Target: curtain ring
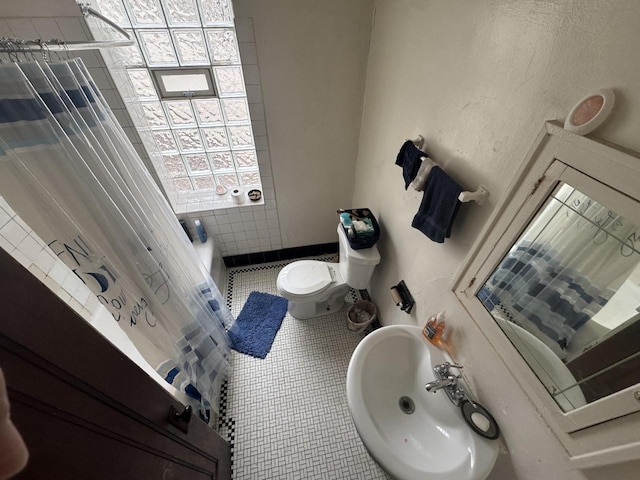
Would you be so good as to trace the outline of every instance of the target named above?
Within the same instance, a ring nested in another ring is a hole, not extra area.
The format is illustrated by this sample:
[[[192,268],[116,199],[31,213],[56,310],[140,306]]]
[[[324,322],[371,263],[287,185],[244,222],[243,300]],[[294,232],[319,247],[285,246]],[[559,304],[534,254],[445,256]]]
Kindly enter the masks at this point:
[[[68,45],[67,45],[66,41],[62,40],[61,39],[61,43],[63,47],[67,61],[71,60],[70,50]]]
[[[2,53],[4,54],[6,49],[6,37],[0,37],[0,49],[2,49]],[[4,64],[4,55],[0,55],[0,64]]]
[[[54,49],[56,60],[60,62],[64,60],[63,59],[59,52],[60,51],[56,49],[55,51]],[[53,39],[49,42],[53,42],[58,46],[60,46],[64,44],[64,41],[61,40],[56,38],[57,39]]]
[[[9,58],[12,63],[18,63],[19,60],[17,56],[17,49],[16,45],[15,40],[11,39],[10,38],[8,42],[9,52]]]
[[[37,62],[37,58],[34,52],[33,43],[34,42],[30,41],[28,42],[29,46],[29,50],[31,58],[31,61]]]
[[[41,39],[37,39],[35,42],[40,46],[40,50],[43,62],[47,62],[48,60],[48,54],[49,50],[47,45],[46,42],[42,41]]]
[[[25,41],[23,40],[17,40],[17,44],[19,48],[23,58],[23,61],[26,62],[28,61],[27,54],[27,46]]]

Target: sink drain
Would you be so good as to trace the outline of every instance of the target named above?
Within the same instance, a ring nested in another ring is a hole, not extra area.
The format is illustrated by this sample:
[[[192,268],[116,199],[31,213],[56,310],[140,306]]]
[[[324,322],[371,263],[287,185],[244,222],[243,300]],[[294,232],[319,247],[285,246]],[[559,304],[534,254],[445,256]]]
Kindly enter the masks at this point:
[[[399,406],[402,412],[408,415],[414,413],[415,409],[415,405],[414,401],[409,397],[407,396],[402,396],[399,400]]]

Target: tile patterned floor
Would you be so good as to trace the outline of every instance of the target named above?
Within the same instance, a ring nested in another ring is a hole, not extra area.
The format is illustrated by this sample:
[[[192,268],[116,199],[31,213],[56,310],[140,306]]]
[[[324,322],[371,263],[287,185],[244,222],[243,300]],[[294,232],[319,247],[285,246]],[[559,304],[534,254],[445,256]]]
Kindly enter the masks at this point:
[[[346,307],[341,311],[312,320],[300,321],[287,314],[270,352],[264,361],[232,351],[231,360],[233,373],[222,393],[227,402],[221,416],[220,433],[232,443],[233,479],[238,480],[279,479],[354,479],[369,480],[390,478],[369,455],[358,436],[351,419],[346,400],[346,374],[349,360],[354,349],[364,334],[356,334],[346,329]],[[249,293],[254,290],[275,294],[277,273],[287,262],[229,269],[228,302],[234,315],[238,315]],[[357,298],[353,290],[347,299],[353,301]]]

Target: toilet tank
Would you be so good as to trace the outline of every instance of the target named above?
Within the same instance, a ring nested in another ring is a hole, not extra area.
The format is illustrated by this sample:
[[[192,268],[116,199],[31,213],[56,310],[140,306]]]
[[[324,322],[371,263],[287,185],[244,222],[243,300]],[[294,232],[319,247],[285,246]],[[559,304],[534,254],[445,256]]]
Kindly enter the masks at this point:
[[[340,268],[340,272],[347,284],[351,287],[359,290],[364,289],[368,286],[370,278],[376,265],[380,263],[380,255],[376,245],[370,248],[355,250],[349,244],[348,239],[343,227],[339,224],[337,228],[339,243],[339,252],[340,258],[339,262]]]

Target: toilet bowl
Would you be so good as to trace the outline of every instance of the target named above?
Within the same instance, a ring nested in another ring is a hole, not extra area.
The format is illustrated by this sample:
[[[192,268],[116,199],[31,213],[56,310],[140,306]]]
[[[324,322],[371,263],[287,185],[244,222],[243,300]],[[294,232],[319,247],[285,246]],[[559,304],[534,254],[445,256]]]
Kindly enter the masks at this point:
[[[279,294],[288,300],[288,311],[294,317],[300,319],[307,319],[341,310],[344,303],[344,299],[350,288],[363,289],[367,287],[375,266],[380,262],[380,255],[376,246],[370,248],[357,250],[352,249],[342,226],[338,225],[337,229],[339,241],[340,261],[336,263],[326,262],[315,260],[302,260],[294,262],[284,267],[280,272],[277,279],[277,289]]]

